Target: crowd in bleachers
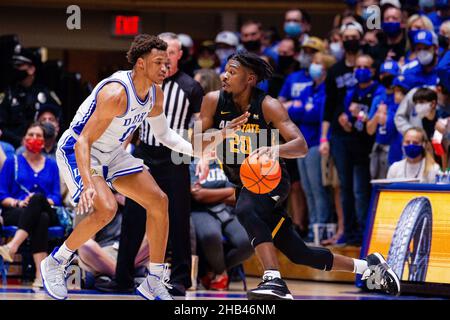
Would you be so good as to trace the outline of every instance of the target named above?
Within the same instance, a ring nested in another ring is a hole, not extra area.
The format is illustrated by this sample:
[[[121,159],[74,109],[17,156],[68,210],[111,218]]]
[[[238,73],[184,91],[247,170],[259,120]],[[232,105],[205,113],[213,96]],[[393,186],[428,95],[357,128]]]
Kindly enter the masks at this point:
[[[411,182],[434,183],[448,167],[450,132],[449,76],[450,12],[448,0],[345,0],[346,9],[334,17],[333,27],[325,38],[317,36],[311,22],[313,17],[301,8],[286,11],[282,30],[253,21],[245,21],[238,32],[223,30],[213,39],[197,43],[187,34],[178,34],[183,46],[183,55],[179,63],[179,68],[199,82],[205,93],[220,88],[220,76],[230,55],[239,50],[256,53],[274,67],[273,77],[258,84],[259,88],[281,101],[307,141],[309,149],[307,157],[288,162],[292,185],[288,205],[296,229],[305,241],[325,245],[361,245],[371,193],[371,179],[400,179]],[[4,68],[10,76],[0,84],[0,167],[0,198],[4,225],[14,224],[20,227],[14,238],[0,248],[0,254],[6,259],[12,260],[20,245],[29,237],[37,267],[47,251],[45,231],[48,226],[59,223],[55,207],[63,205],[70,208],[70,201],[65,201],[64,185],[55,178],[45,180],[46,170],[56,170],[48,175],[57,176],[54,155],[64,111],[83,99],[82,88],[76,97],[69,97],[60,85],[56,87],[44,76],[47,69],[42,67],[38,52],[9,45],[12,65]],[[201,280],[205,287],[218,290],[227,289],[229,281],[227,271],[240,264],[253,253],[244,230],[233,214],[234,190],[217,164],[213,162],[207,180],[199,182],[194,163],[191,169],[193,211],[190,224],[196,233],[197,251],[201,257]],[[106,235],[99,235],[79,250],[80,265],[94,274],[114,277],[118,240],[120,236],[120,219],[116,219],[105,229]],[[135,262],[136,267],[144,265],[147,258],[143,247]],[[14,39],[4,38],[3,43],[14,43]],[[117,194],[120,212],[121,196]],[[215,189],[214,193],[204,191],[209,189]]]

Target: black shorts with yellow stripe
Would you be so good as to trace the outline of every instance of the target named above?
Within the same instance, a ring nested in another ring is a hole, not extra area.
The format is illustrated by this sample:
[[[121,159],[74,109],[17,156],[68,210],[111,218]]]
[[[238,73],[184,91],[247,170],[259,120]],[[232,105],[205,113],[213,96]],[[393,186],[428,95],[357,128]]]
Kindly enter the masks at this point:
[[[285,201],[289,193],[290,183],[289,175],[287,174],[286,167],[282,165],[282,178],[279,184],[272,192],[265,194],[255,194],[243,187],[239,191],[236,195],[237,197],[235,212],[240,222],[246,230],[253,247],[266,242],[271,242],[293,262],[299,264],[305,265],[322,270],[331,270],[333,263],[333,256],[329,249],[320,247],[308,247],[294,229],[290,218],[288,217],[285,205]]]

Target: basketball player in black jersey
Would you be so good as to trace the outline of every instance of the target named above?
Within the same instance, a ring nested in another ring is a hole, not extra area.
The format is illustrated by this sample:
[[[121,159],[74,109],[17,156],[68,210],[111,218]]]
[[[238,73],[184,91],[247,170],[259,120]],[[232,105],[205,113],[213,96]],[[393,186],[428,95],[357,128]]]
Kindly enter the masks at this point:
[[[293,158],[304,157],[309,150],[303,136],[296,125],[290,120],[287,113],[279,101],[270,97],[256,87],[258,82],[270,78],[272,71],[270,66],[256,55],[246,52],[234,54],[229,58],[222,79],[222,90],[209,93],[204,98],[201,109],[199,122],[194,130],[194,148],[203,148],[205,155],[216,148],[216,152],[229,179],[239,187],[235,211],[239,220],[246,230],[257,255],[264,269],[262,281],[257,287],[247,293],[248,299],[294,299],[281,277],[275,247],[285,254],[292,262],[309,266],[321,270],[345,271],[363,274],[363,278],[371,282],[370,288],[376,288],[392,294],[400,294],[400,283],[398,278],[379,253],[370,254],[365,260],[354,259],[334,254],[327,248],[307,246],[295,231],[282,203],[287,197],[289,189],[289,178],[283,158]],[[240,164],[251,152],[261,156],[265,154],[274,159],[279,159],[282,172],[282,177],[278,186],[272,191],[266,194],[255,194],[243,187],[239,177]],[[278,132],[285,143],[274,145],[271,137]]]

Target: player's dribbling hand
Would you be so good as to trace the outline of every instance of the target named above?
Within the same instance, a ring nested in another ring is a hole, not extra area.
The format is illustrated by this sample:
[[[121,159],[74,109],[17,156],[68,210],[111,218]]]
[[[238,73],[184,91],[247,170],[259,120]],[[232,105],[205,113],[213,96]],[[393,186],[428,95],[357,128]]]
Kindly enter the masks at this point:
[[[94,200],[97,194],[95,189],[93,187],[89,187],[84,190],[81,194],[79,202],[76,210],[76,214],[81,215],[89,213],[92,208],[93,210]]]
[[[279,148],[263,146],[265,147],[261,147],[252,152],[249,156],[254,156],[255,154],[257,158],[263,158],[267,157],[272,160],[277,160],[277,159],[279,155],[278,149]]]
[[[245,112],[245,113],[227,123],[227,124],[224,129],[225,135],[226,138],[232,137],[237,130],[240,130],[241,126],[247,122],[250,115],[250,113],[249,112]]]

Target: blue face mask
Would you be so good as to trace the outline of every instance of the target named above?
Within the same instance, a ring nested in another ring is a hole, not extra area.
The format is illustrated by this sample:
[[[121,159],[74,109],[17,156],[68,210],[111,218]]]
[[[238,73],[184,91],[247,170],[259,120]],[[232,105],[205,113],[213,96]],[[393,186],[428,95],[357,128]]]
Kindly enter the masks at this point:
[[[414,159],[423,154],[424,150],[424,147],[421,145],[417,145],[411,144],[409,145],[405,145],[403,146],[404,152],[407,157],[411,159]]]
[[[313,80],[316,80],[320,78],[323,74],[323,66],[320,64],[318,64],[312,63],[309,68],[309,74]]]
[[[370,69],[364,68],[359,68],[355,70],[355,78],[357,79],[358,83],[366,83],[370,81],[372,76]]]
[[[361,15],[365,22],[366,20],[367,22],[367,20],[371,15],[371,13],[368,8],[364,8]]]
[[[400,22],[383,22],[382,24],[382,28],[385,33],[388,37],[392,37],[397,36],[399,35],[401,31],[401,27]]]
[[[302,34],[302,26],[301,24],[297,22],[292,21],[290,22],[286,22],[284,25],[284,31],[289,37],[293,38],[297,37]]]
[[[300,23],[294,22],[288,22],[284,24],[284,30],[286,34],[290,37],[298,37],[302,33],[302,29]]]

